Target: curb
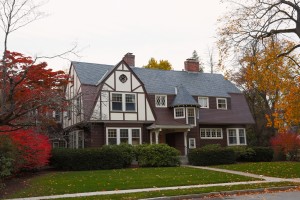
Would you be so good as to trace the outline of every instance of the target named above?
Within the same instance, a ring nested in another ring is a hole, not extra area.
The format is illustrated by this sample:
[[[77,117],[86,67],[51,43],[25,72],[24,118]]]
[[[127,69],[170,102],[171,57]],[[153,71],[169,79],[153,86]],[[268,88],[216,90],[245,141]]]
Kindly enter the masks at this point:
[[[298,186],[287,186],[285,187],[281,187],[261,188],[256,189],[240,190],[226,191],[216,192],[204,193],[200,194],[182,195],[178,196],[162,197],[151,198],[143,199],[140,200],[177,200],[199,198],[210,198],[223,196],[240,195],[252,193],[263,193],[267,191],[275,192],[280,191],[286,191],[292,189],[300,189],[300,187]]]

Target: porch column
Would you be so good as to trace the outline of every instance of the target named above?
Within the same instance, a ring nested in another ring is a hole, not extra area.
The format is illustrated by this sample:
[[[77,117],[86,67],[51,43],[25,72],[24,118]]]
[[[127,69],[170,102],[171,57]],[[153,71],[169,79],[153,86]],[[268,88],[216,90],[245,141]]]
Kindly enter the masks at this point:
[[[153,135],[152,134],[153,132],[151,130],[150,135],[150,144],[153,144],[152,137]]]
[[[188,146],[187,141],[187,133],[189,132],[184,132],[184,151],[186,156],[187,154],[187,150]]]
[[[155,144],[158,144],[159,142],[159,131],[155,131]]]

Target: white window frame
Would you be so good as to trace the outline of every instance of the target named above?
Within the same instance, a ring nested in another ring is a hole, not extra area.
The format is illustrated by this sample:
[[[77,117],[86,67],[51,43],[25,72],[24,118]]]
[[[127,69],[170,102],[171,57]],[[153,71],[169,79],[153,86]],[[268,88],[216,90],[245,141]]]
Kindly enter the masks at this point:
[[[167,95],[155,95],[155,106],[158,107],[162,108],[167,107]],[[157,102],[157,98],[164,98],[165,100],[165,105],[158,105]]]
[[[223,139],[223,132],[222,128],[200,128],[200,132],[199,132],[200,134],[200,138],[203,139]],[[212,137],[212,131],[213,129],[216,130],[216,137]],[[217,130],[220,130],[221,132],[221,137],[218,137],[217,134]],[[204,129],[205,133],[205,136],[203,136],[205,137],[201,136],[201,133]],[[207,137],[207,130],[210,130],[210,137]]]
[[[111,92],[110,95],[110,110],[113,112],[137,112],[137,100],[136,95],[137,97],[136,93],[127,93],[115,92]],[[113,110],[113,108],[112,103],[113,105],[112,98],[113,94],[121,94],[122,96],[122,110]],[[135,109],[133,110],[126,110],[126,95],[134,95],[135,107]]]
[[[195,149],[196,147],[196,139],[194,138],[189,138],[189,149]],[[192,146],[192,144],[193,144],[193,145]]]
[[[195,108],[193,107],[188,107],[184,110],[186,110],[186,124],[190,124],[189,123],[188,117],[189,119],[188,111],[189,109],[193,109],[194,113],[193,111],[194,115],[194,123],[189,125],[193,125],[196,126],[196,115]]]
[[[200,108],[209,108],[209,97],[198,97],[198,103],[200,106]],[[200,104],[200,99],[206,99],[206,102],[207,106],[205,107]]]
[[[185,118],[185,108],[183,107],[175,107],[174,110],[174,119],[178,119]],[[180,110],[178,109],[182,109],[183,115],[184,116],[177,116],[176,114],[176,110]]]
[[[69,133],[69,147],[73,149],[78,149],[80,145],[79,144],[79,134],[81,134],[82,140],[81,147],[79,148],[84,148],[84,142],[85,140],[84,135],[84,131],[80,130],[76,131],[74,131]]]
[[[227,128],[227,142],[228,146],[244,145],[248,145],[247,144],[246,129],[244,128]],[[229,141],[229,131],[231,130],[235,130],[236,135],[236,139],[237,143],[235,144],[230,144]],[[243,130],[245,142],[246,143],[242,144],[240,142],[240,135],[239,130]]]
[[[227,110],[227,106],[228,108],[227,103],[227,99],[225,98],[216,98],[217,109],[226,110]],[[225,100],[225,108],[219,107],[219,100]]]
[[[128,144],[131,144],[132,146],[132,130],[134,129],[138,129],[139,131],[140,136],[139,140],[139,144],[142,144],[142,135],[141,128],[137,127],[129,127],[131,128],[125,127],[107,127],[106,130],[106,144],[109,145],[108,140],[108,130],[111,129],[115,129],[117,134],[116,138],[117,140],[117,145],[121,144],[120,130],[123,129],[127,129],[128,131]]]

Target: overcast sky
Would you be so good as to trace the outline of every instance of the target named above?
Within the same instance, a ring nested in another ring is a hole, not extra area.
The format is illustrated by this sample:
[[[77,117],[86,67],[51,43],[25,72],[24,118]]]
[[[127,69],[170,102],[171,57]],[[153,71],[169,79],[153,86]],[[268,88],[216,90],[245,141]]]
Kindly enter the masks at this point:
[[[80,50],[80,57],[70,57],[70,59],[78,61],[107,64],[117,64],[127,52],[132,52],[136,57],[136,66],[142,66],[147,64],[148,60],[152,57],[158,60],[163,59],[169,61],[175,70],[182,70],[185,59],[191,57],[193,50],[196,50],[205,64],[207,60],[208,48],[215,48],[215,53],[217,53],[217,48],[215,47],[217,23],[217,19],[222,16],[227,7],[218,0],[209,0],[205,1],[197,0],[82,0],[50,0],[39,10],[47,13],[48,16],[33,23],[13,33],[10,38],[9,43],[9,49],[21,52],[27,55],[45,55],[50,56],[68,49],[72,47],[72,44],[77,43]],[[57,60],[48,61],[51,68],[59,69],[68,68],[70,64],[69,60]],[[209,72],[208,66],[204,71]]]

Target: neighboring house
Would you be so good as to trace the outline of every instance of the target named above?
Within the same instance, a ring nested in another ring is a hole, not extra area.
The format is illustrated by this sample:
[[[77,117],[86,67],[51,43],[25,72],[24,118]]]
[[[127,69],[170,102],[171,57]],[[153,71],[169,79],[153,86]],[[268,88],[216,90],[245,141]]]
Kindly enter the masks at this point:
[[[124,56],[123,60],[116,65],[108,65],[79,62],[72,62],[69,73],[72,78],[66,89],[66,96],[71,102],[63,120],[63,128],[69,132],[69,148],[76,148],[99,147],[106,144],[113,144],[128,143],[134,145],[145,143],[165,143],[179,150],[184,156],[191,149],[209,144],[219,144],[223,146],[238,145],[247,145],[245,125],[254,123],[246,101],[242,92],[220,74],[199,73],[199,63],[194,60],[189,59],[185,61],[185,71],[169,71],[157,70],[134,67],[134,55],[129,53]]]

